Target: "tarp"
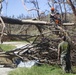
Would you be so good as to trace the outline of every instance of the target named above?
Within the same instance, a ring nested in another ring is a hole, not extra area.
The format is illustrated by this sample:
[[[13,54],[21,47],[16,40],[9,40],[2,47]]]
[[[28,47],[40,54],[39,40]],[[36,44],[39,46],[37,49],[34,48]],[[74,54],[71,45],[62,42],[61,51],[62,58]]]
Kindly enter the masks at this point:
[[[19,65],[17,66],[20,67],[25,67],[29,68],[37,64],[39,62],[36,60],[29,60],[31,61],[23,62],[21,61]]]

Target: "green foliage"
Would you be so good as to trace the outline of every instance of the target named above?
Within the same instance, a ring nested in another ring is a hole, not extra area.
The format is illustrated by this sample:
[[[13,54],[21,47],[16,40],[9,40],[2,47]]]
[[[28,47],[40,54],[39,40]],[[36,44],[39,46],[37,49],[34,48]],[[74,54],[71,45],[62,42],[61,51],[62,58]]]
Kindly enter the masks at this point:
[[[8,51],[13,49],[17,47],[9,44],[8,45],[4,44],[0,44],[0,48],[4,51]]]
[[[47,65],[43,65],[41,66],[34,66],[30,68],[18,68],[10,72],[9,71],[9,75],[74,75],[76,74],[67,73],[63,73],[61,69],[57,66],[51,66]]]

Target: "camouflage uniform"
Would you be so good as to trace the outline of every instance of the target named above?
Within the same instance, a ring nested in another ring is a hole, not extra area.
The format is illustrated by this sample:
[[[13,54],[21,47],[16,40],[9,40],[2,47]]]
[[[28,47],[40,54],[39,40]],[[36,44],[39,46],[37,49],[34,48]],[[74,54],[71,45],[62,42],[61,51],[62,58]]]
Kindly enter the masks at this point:
[[[70,57],[70,47],[68,43],[69,42],[64,41],[60,43],[58,47],[60,50],[60,55],[61,53],[60,59],[63,71],[68,72],[72,71],[71,70],[71,66]]]

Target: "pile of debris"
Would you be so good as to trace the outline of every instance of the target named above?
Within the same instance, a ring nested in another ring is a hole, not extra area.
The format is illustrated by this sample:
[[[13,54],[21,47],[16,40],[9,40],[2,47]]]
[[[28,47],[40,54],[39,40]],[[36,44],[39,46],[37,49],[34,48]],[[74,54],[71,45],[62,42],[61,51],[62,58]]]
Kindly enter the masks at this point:
[[[54,64],[56,63],[57,59],[57,48],[54,46],[57,46],[57,42],[56,44],[57,40],[56,41],[54,40],[50,40],[47,38],[41,38],[40,41],[39,41],[35,43],[35,42],[31,44],[28,44],[20,48],[17,48],[13,50],[5,52],[0,53],[0,57],[4,54],[5,54],[4,57],[6,57],[12,61],[14,64],[15,60],[20,59],[23,61],[36,60],[37,60],[41,63]],[[0,63],[1,65],[1,61]]]
[[[27,62],[25,61],[37,60],[39,63],[44,64],[44,63],[51,64],[57,64],[57,54],[58,56],[57,52],[57,48],[59,43],[61,39],[51,39],[43,37],[42,38],[36,39],[36,41],[30,44],[28,44],[20,48],[17,48],[10,51],[4,52],[1,51],[0,54],[0,64],[7,65],[14,65],[12,66],[17,65],[18,65],[20,61]],[[74,59],[75,58],[76,58],[75,54],[76,52],[74,49],[72,52],[72,63],[75,64],[76,63]],[[2,59],[6,58],[5,59],[5,60]]]

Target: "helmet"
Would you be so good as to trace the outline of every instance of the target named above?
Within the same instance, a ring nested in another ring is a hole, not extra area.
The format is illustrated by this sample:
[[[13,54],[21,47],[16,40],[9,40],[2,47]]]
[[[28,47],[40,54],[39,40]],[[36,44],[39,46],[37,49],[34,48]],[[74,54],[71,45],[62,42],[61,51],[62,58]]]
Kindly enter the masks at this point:
[[[54,7],[53,8],[52,6],[51,11],[54,11]]]

